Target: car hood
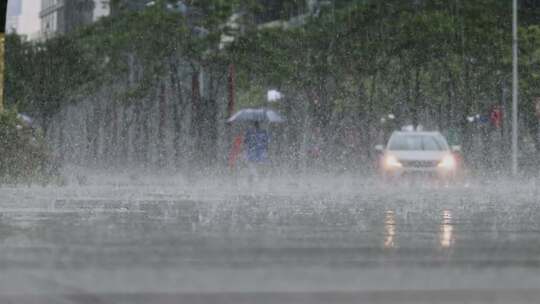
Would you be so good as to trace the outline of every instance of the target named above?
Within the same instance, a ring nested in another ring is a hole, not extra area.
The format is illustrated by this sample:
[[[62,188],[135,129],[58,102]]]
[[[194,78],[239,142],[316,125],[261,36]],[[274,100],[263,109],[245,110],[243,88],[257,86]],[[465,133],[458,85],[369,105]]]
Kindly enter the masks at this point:
[[[403,161],[441,161],[444,156],[449,154],[449,151],[387,151],[387,153],[395,156],[398,160]]]

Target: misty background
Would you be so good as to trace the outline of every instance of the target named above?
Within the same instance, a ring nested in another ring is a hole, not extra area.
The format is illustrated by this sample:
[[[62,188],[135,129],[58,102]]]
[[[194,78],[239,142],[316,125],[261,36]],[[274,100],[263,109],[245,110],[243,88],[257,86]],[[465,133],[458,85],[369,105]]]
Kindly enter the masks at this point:
[[[395,1],[238,0],[234,1],[42,1],[36,20],[36,2],[9,0],[11,21],[17,15],[17,26],[6,39],[6,104],[31,117],[55,163],[100,169],[137,169],[192,173],[207,169],[225,171],[233,136],[243,132],[243,126],[227,125],[225,120],[240,108],[259,106],[274,108],[287,118],[287,123],[267,126],[272,136],[271,151],[274,167],[301,171],[311,167],[333,172],[371,172],[376,162],[375,144],[384,144],[391,131],[407,124],[422,124],[427,129],[440,130],[452,145],[461,145],[467,167],[473,172],[496,176],[509,171],[511,99],[511,3],[496,1],[439,1],[435,0]],[[520,52],[520,165],[527,174],[536,174],[540,155],[539,114],[535,108],[539,95],[538,54],[540,9],[536,1],[521,1],[519,18]],[[278,90],[284,97],[270,104],[266,99],[267,90]],[[309,152],[316,145],[322,152],[315,159]]]

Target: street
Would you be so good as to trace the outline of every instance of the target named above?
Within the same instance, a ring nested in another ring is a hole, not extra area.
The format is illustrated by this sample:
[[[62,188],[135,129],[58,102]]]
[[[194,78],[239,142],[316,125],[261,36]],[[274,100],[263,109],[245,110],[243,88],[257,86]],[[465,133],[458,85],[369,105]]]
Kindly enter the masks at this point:
[[[1,0],[2,21],[0,28],[0,304],[151,304],[188,303],[203,304],[464,303],[540,303],[540,0],[497,1],[207,0],[100,0]]]
[[[188,185],[177,181],[127,183],[106,181],[85,186],[0,188],[0,303],[352,303],[365,302],[388,303],[533,303],[540,295],[540,206],[539,191],[534,180],[517,182],[496,181],[443,188],[431,185],[397,185],[390,187],[372,180],[344,177],[325,180],[273,180],[261,187],[249,188],[210,181]]]

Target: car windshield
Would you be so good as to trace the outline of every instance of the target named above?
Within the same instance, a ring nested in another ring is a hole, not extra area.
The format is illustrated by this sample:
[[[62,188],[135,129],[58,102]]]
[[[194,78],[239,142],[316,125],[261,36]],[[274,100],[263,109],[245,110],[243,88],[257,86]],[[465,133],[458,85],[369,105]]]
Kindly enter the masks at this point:
[[[444,139],[439,136],[429,135],[399,135],[392,138],[389,144],[389,150],[400,151],[442,151],[447,149],[447,145],[444,141]]]

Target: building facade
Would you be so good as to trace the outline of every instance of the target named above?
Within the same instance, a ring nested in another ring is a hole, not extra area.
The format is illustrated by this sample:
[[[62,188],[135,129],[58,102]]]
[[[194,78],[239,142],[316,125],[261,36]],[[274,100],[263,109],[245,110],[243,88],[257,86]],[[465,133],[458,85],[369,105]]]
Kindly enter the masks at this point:
[[[5,27],[7,33],[16,33],[25,37],[29,40],[39,39],[40,35],[40,26],[39,17],[40,5],[41,3],[34,0],[9,0],[8,2]]]
[[[109,15],[110,9],[108,0],[42,0],[41,10],[39,15],[41,22],[41,32],[43,37],[46,38],[65,34],[74,30],[81,26],[91,24],[103,16]]]
[[[22,13],[22,0],[9,0],[7,6],[6,18],[5,23],[5,32],[8,33],[18,32],[19,23],[19,19]]]
[[[111,6],[111,13],[112,15],[116,15],[123,11],[128,10],[132,11],[135,10],[139,10],[143,9],[153,1],[149,0],[116,0],[118,1],[114,1],[114,5]]]

